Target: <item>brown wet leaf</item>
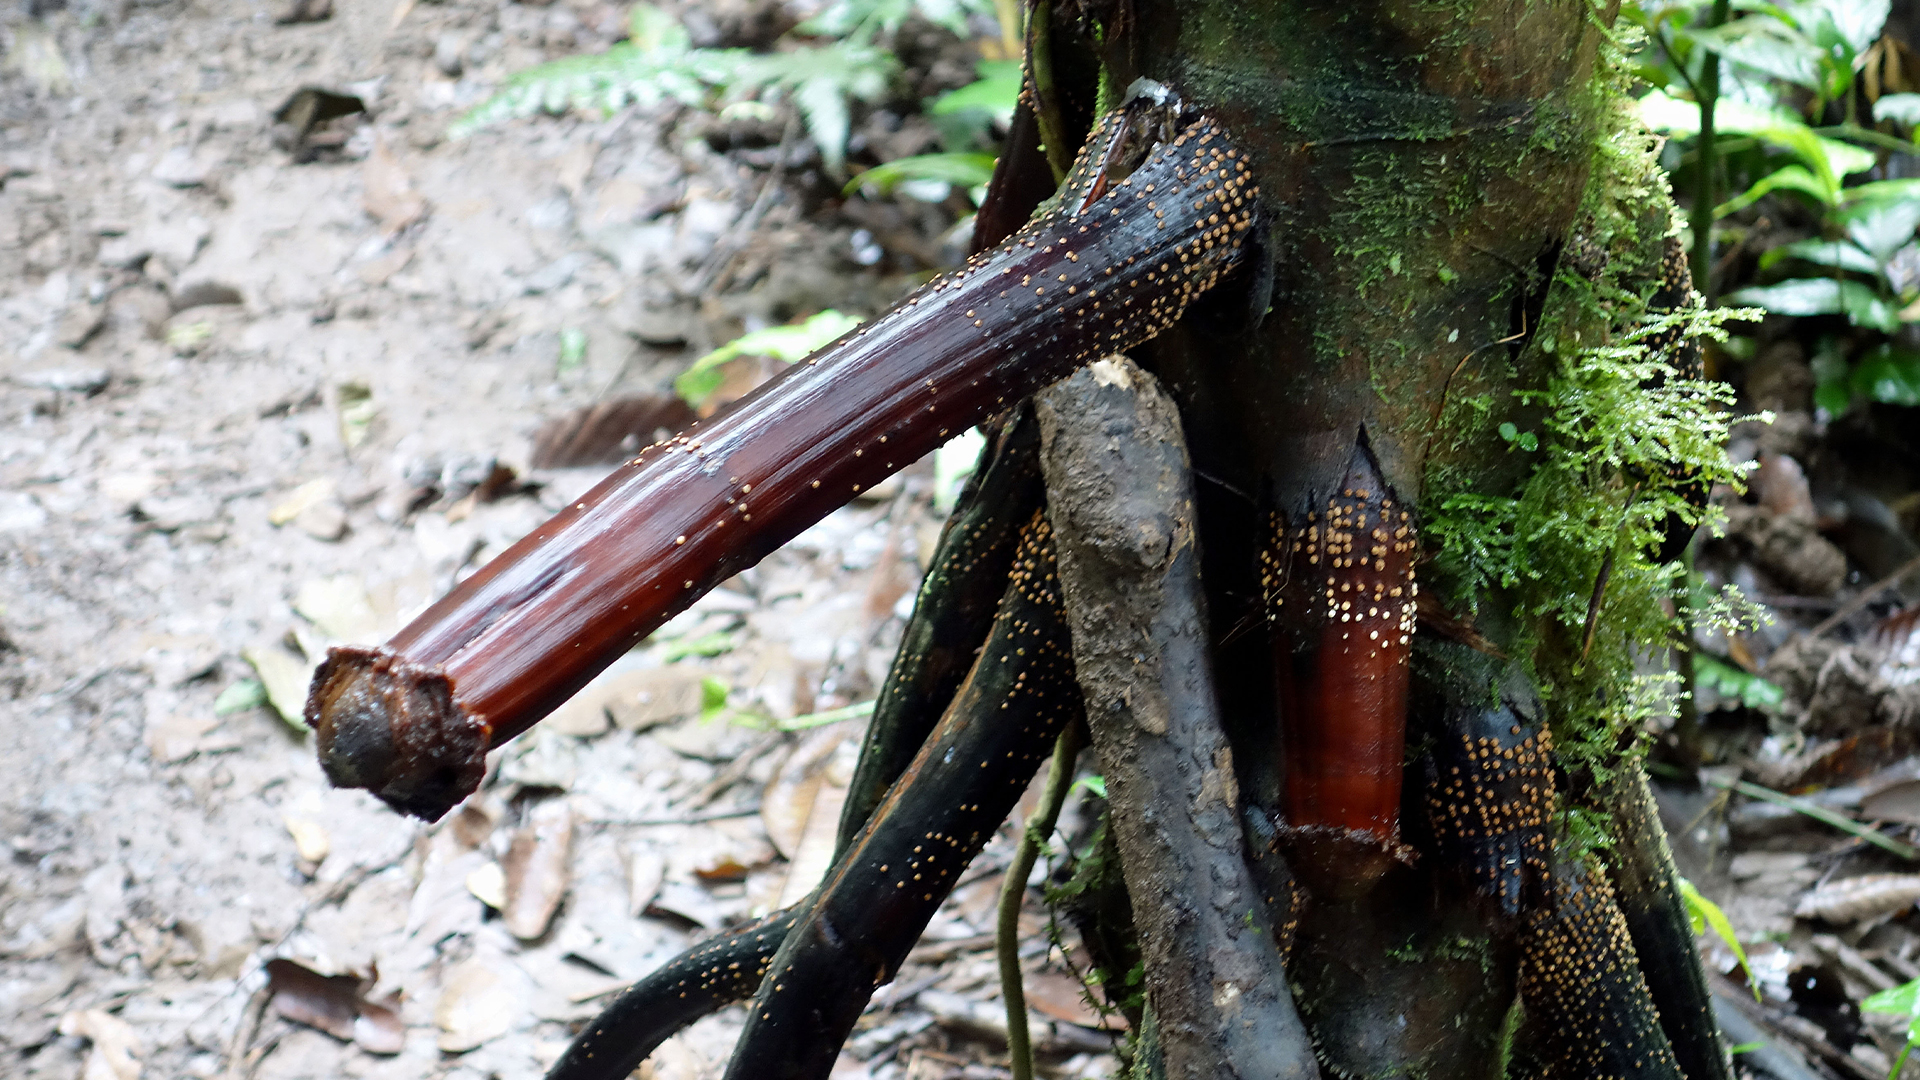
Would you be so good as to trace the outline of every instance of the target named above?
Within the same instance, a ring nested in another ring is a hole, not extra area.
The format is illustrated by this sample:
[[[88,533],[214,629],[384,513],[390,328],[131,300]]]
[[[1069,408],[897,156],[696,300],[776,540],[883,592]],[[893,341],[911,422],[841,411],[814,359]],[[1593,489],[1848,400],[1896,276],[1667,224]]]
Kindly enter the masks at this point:
[[[542,937],[569,886],[573,815],[565,800],[554,800],[535,805],[529,814],[527,824],[517,831],[503,865],[506,877],[505,906],[502,911],[506,928],[522,941]]]
[[[353,1040],[362,980],[354,975],[322,975],[293,960],[277,958],[267,962],[266,969],[269,978],[270,1004],[275,1012],[288,1019],[317,1029],[342,1040]]]
[[[82,1080],[138,1080],[143,1070],[135,1051],[139,1043],[138,1035],[130,1024],[101,1009],[68,1012],[60,1018],[57,1029],[61,1035],[84,1037],[92,1043],[82,1074]]]
[[[654,394],[618,398],[588,406],[546,422],[534,437],[531,464],[534,468],[565,468],[618,463],[644,447],[682,430],[695,419],[693,412],[677,395]]]

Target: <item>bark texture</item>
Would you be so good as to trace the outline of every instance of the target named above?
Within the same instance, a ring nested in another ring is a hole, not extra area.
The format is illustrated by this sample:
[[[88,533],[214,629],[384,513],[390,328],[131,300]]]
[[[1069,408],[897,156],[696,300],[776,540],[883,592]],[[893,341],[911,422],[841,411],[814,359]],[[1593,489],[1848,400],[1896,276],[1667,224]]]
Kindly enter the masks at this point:
[[[1039,397],[1045,471],[1078,672],[1093,738],[1107,780],[1113,823],[1144,954],[1147,981],[1168,1078],[1318,1077],[1319,1069],[1290,995],[1262,898],[1247,867],[1232,757],[1217,716],[1204,596],[1201,592],[1193,495],[1178,414],[1150,377],[1123,358],[1098,362]]]

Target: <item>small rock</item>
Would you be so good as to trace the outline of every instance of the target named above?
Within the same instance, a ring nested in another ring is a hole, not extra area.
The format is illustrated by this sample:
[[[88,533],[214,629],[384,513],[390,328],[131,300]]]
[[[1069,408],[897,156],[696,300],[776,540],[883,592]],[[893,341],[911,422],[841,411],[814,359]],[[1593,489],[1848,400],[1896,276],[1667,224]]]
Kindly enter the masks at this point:
[[[208,167],[196,160],[189,147],[177,146],[164,153],[151,171],[153,178],[167,185],[181,188],[198,187],[205,183],[208,175]]]
[[[24,492],[0,492],[0,533],[35,531],[47,523],[47,513],[34,496]]]
[[[464,56],[466,49],[466,42],[464,36],[453,32],[447,32],[440,35],[435,44],[433,55],[433,63],[440,72],[449,78],[458,78],[464,70]]]
[[[239,305],[244,303],[244,298],[238,289],[224,283],[212,281],[202,281],[188,284],[174,291],[171,300],[172,311],[176,314],[196,307],[220,305]]]
[[[153,253],[153,245],[144,238],[128,235],[109,237],[101,243],[95,259],[99,264],[114,269],[138,271]]]
[[[55,339],[58,344],[71,349],[79,349],[101,329],[105,322],[106,310],[104,304],[82,303],[68,308],[59,318],[55,332]]]
[[[330,499],[319,502],[307,507],[294,517],[293,524],[308,535],[323,541],[338,541],[346,534],[348,526],[345,509],[339,502]]]
[[[17,377],[15,381],[27,386],[90,396],[103,390],[110,383],[111,373],[104,367],[56,368],[38,370],[25,373]]]
[[[437,1042],[440,1050],[447,1053],[461,1053],[475,1048],[511,1030],[522,1012],[521,999],[524,987],[516,986],[513,977],[520,969],[500,958],[476,958],[456,966],[448,974],[433,1017],[440,1032]]]
[[[286,25],[324,21],[330,18],[333,13],[333,0],[294,0],[274,19],[277,25]]]

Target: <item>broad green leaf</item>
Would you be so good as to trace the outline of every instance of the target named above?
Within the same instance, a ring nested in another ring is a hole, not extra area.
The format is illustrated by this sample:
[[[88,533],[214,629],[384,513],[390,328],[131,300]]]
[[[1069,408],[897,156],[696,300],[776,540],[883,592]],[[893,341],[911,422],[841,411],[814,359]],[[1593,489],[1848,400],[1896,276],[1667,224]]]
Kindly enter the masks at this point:
[[[928,111],[935,116],[950,115],[969,110],[982,110],[1003,121],[1010,119],[1017,105],[1023,79],[1021,62],[1017,60],[983,60],[976,65],[977,81],[947,92],[932,101]]]
[[[1913,240],[1916,228],[1920,226],[1920,198],[1856,200],[1836,213],[1835,219],[1843,223],[1850,239],[1874,257],[1878,264],[1885,265],[1902,246]]]
[[[1875,120],[1891,120],[1911,126],[1920,125],[1920,93],[1898,93],[1883,95],[1873,102],[1873,115]]]
[[[1738,101],[1723,99],[1715,108],[1715,125],[1717,133],[1749,135],[1791,152],[1816,175],[1825,190],[1838,191],[1840,178],[1872,168],[1876,161],[1874,153],[1840,141],[1819,136],[1799,118],[1783,110],[1761,108]],[[1699,106],[1656,90],[1640,98],[1639,109],[1644,122],[1652,129],[1685,136],[1698,136],[1700,125]]]
[[[1761,270],[1769,269],[1790,257],[1809,263],[1872,275],[1879,274],[1880,265],[1873,257],[1854,244],[1842,241],[1803,240],[1769,250],[1760,259]]]
[[[1883,344],[1865,356],[1854,367],[1848,384],[1854,393],[1882,403],[1906,406],[1920,405],[1920,354],[1899,349]]]
[[[1709,927],[1734,953],[1756,999],[1760,998],[1759,983],[1749,964],[1746,954],[1730,921],[1719,906],[1706,898],[1685,878],[1675,878],[1696,934]]]
[[[798,324],[774,327],[748,333],[699,358],[674,381],[675,392],[691,405],[698,407],[719,387],[724,378],[719,368],[728,361],[743,356],[767,356],[792,364],[848,332],[861,322],[859,318],[829,308]]]
[[[1869,286],[1856,281],[1808,278],[1800,278],[1762,287],[1749,287],[1728,295],[1724,301],[1731,305],[1754,305],[1780,315],[1803,316],[1827,314],[1844,314],[1857,325],[1890,333],[1899,328],[1898,312]]]
[[[860,174],[849,181],[844,190],[848,195],[860,188],[871,186],[883,194],[889,193],[902,182],[918,180],[932,180],[966,188],[985,183],[991,178],[995,160],[993,155],[981,153],[938,153],[901,158],[881,165]]]
[[[1843,345],[1834,338],[1826,338],[1819,343],[1810,364],[1816,380],[1814,402],[1817,407],[1836,417],[1846,412],[1851,403],[1850,370]]]

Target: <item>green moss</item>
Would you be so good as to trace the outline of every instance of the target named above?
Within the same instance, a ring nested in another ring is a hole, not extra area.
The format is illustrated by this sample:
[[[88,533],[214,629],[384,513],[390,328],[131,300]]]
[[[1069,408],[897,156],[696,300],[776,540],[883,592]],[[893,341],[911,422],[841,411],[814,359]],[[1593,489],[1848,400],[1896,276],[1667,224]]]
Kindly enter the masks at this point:
[[[1737,314],[1691,307],[1651,317],[1647,307],[1676,218],[1650,137],[1628,111],[1618,41],[1609,42],[1597,85],[1616,114],[1598,128],[1613,133],[1598,145],[1578,221],[1584,241],[1607,255],[1604,267],[1591,279],[1562,266],[1553,283],[1537,332],[1515,370],[1545,372],[1544,381],[1450,400],[1441,425],[1455,441],[1498,440],[1515,463],[1510,476],[1479,476],[1438,464],[1426,476],[1427,535],[1437,546],[1438,587],[1454,611],[1483,614],[1486,631],[1528,666],[1546,702],[1562,764],[1604,780],[1628,732],[1639,732],[1648,718],[1670,708],[1676,683],[1670,672],[1636,673],[1636,662],[1665,648],[1679,628],[1665,603],[1683,599],[1686,574],[1679,563],[1657,564],[1650,559],[1671,516],[1693,526],[1714,517],[1688,503],[1684,490],[1693,482],[1739,484],[1743,470],[1728,462],[1724,449],[1732,393],[1722,384],[1683,377],[1647,343],[1676,329],[1685,337],[1722,338],[1721,323]],[[1603,565],[1609,570],[1590,648],[1584,642],[1589,609]],[[1598,843],[1606,830],[1590,822],[1570,822],[1576,842]],[[1509,433],[1538,432],[1534,450],[1500,434],[1504,423]]]

